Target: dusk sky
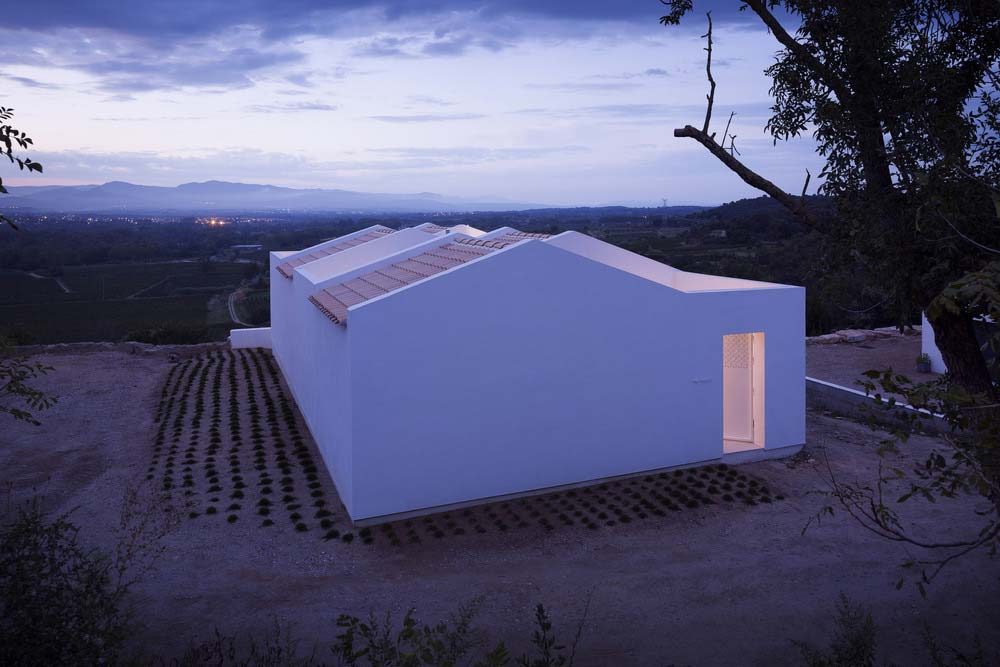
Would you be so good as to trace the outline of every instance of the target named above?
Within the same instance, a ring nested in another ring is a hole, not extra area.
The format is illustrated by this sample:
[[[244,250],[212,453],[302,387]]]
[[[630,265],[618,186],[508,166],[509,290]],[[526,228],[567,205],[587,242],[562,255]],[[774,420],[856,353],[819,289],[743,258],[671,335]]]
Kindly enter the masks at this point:
[[[788,190],[799,192],[807,166],[815,176],[821,165],[809,137],[774,146],[764,130],[770,104],[764,68],[771,64],[777,46],[751,14],[735,12],[738,2],[699,2],[680,28],[657,24],[665,9],[657,0],[349,1],[288,0],[136,2],[125,0],[38,0],[7,5],[0,34],[0,105],[16,108],[15,124],[33,137],[46,174],[25,176],[5,168],[4,181],[16,185],[103,183],[114,179],[161,186],[210,179],[383,192],[436,192],[452,196],[560,205],[627,203],[711,204],[760,194],[743,184],[694,141],[672,137],[673,127],[702,124],[707,87],[704,68],[704,10],[715,9],[715,75],[718,82],[714,128],[721,132],[730,111],[738,112],[733,127],[744,161]]]

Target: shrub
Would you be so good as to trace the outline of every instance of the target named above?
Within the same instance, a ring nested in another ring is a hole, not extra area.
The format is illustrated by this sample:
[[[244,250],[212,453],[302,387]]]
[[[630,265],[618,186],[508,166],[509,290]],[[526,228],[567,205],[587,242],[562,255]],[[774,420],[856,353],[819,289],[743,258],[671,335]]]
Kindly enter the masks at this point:
[[[798,641],[792,641],[799,649],[807,667],[870,667],[876,664],[876,629],[870,613],[862,607],[851,602],[845,595],[841,594],[837,603],[834,618],[836,629],[827,648],[818,649],[806,643]]]
[[[85,549],[78,541],[78,529],[63,515],[50,522],[45,519],[36,503],[18,509],[11,523],[4,524],[0,541],[0,635],[6,638],[0,645],[0,664],[97,664],[116,654],[126,636],[128,619],[122,607],[125,590],[116,584],[112,561],[104,553]]]
[[[163,550],[159,541],[177,524],[178,515],[172,507],[163,513],[158,500],[141,496],[135,488],[129,487],[126,492],[116,532],[118,540],[111,552],[84,547],[79,540],[79,531],[66,514],[48,518],[41,510],[37,500],[5,509],[0,528],[0,639],[0,664],[12,665],[87,664],[111,664],[115,662],[129,631],[132,614],[127,599],[129,591],[153,566]]]

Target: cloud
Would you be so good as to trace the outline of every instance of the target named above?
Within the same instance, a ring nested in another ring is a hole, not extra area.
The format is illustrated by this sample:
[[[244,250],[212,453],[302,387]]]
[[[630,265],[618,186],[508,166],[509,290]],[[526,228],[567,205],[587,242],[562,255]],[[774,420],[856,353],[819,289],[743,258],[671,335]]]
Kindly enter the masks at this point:
[[[409,95],[406,99],[408,103],[443,107],[448,106],[452,106],[456,104],[455,102],[431,96],[423,95]]]
[[[641,84],[628,82],[565,82],[561,83],[533,83],[525,84],[526,88],[575,92],[612,91],[617,91],[638,88]]]
[[[468,48],[474,44],[474,39],[470,34],[453,36],[446,39],[441,39],[424,44],[421,50],[422,54],[433,56],[451,56],[463,54]]]
[[[94,117],[90,120],[101,122],[112,122],[116,123],[127,122],[152,122],[175,121],[185,121],[204,120],[207,116],[194,116],[196,115],[182,116],[167,116],[145,117],[140,116],[124,117]]]
[[[320,111],[334,111],[338,109],[338,106],[319,102],[301,102],[297,103],[260,105],[249,105],[246,110],[256,113],[276,113],[297,112]]]
[[[302,53],[286,49],[263,51],[247,47],[230,48],[204,45],[194,51],[182,50],[157,58],[137,50],[130,50],[118,55],[83,63],[67,63],[64,67],[85,72],[102,78],[98,88],[105,91],[119,93],[133,93],[184,87],[209,87],[242,88],[254,85],[250,74],[278,66],[300,62],[304,57]]]
[[[284,76],[284,80],[295,85],[302,87],[312,87],[311,73],[292,73]]]
[[[548,90],[554,90],[572,92],[618,91],[638,88],[645,84],[641,81],[644,79],[664,77],[670,74],[667,70],[660,68],[648,68],[641,71],[610,74],[603,73],[590,75],[587,81],[577,81],[546,83],[530,83],[524,84],[526,88]]]
[[[375,174],[424,170],[435,170],[492,163],[523,161],[587,152],[587,147],[570,145],[541,147],[430,147],[426,148],[396,147],[369,149],[355,159],[318,160],[288,153],[251,149],[214,151],[195,154],[176,154],[147,151],[108,153],[77,151],[43,152],[33,156],[45,165],[47,178],[60,182],[100,183],[110,180],[123,180],[152,185],[175,185],[184,182],[221,179],[236,181],[305,186],[329,186],[331,180],[363,172]]]
[[[534,159],[554,155],[588,152],[588,147],[577,145],[544,146],[489,148],[483,147],[393,147],[369,149],[368,153],[403,158],[437,159],[450,163],[477,163],[515,160]]]
[[[0,73],[0,78],[31,88],[53,90],[59,90],[63,88],[63,86],[39,81],[29,77],[1,74]]]
[[[363,41],[354,46],[352,53],[355,57],[375,58],[412,58],[417,57],[414,53],[403,49],[404,47],[414,42],[416,38],[410,37],[381,36]]]
[[[670,72],[661,68],[649,68],[639,72],[627,72],[616,74],[598,74],[592,75],[588,78],[596,79],[629,80],[653,77],[660,77],[669,76]]]
[[[48,0],[41,11],[37,3],[13,3],[3,9],[6,27],[40,32],[64,28],[100,29],[165,42],[181,37],[204,36],[238,26],[255,26],[265,30],[268,38],[279,41],[291,36],[324,33],[343,23],[345,14],[364,12],[372,13],[385,25],[429,16],[469,12],[488,24],[504,18],[533,18],[570,23],[610,21],[655,23],[666,9],[651,0],[575,0],[571,5],[562,0],[406,0],[339,0],[335,3],[325,0],[241,0],[237,6],[229,0],[100,0],[88,2],[77,0]],[[738,12],[735,3],[718,0],[704,0],[698,3],[698,13],[711,9],[717,21],[749,21],[748,12]]]
[[[477,113],[426,113],[424,114],[398,115],[381,115],[369,116],[370,119],[392,123],[417,123],[436,122],[459,121],[481,119],[486,117],[486,115]]]

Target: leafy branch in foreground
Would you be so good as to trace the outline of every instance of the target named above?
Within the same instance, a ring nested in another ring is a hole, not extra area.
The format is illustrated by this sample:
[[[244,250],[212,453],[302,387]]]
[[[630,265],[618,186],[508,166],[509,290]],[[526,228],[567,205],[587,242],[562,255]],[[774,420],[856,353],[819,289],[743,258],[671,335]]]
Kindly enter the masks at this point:
[[[21,171],[26,169],[30,172],[42,172],[43,168],[41,164],[28,157],[21,157],[14,154],[15,149],[27,150],[33,143],[32,139],[25,133],[14,127],[10,122],[13,117],[14,109],[6,107],[0,107],[0,155],[6,156],[11,163],[16,164]],[[16,230],[17,226],[8,218],[0,213],[0,224],[5,223]],[[9,194],[3,183],[2,178],[0,178],[0,194]]]
[[[0,664],[15,665],[72,664],[114,664],[130,634],[133,614],[128,598],[131,588],[148,573],[163,550],[161,540],[177,523],[176,514],[164,509],[159,498],[129,486],[126,492],[117,529],[118,545],[109,553],[85,546],[68,513],[50,516],[43,512],[37,497],[21,505],[8,504],[0,516],[0,638]]]
[[[549,614],[541,604],[535,608],[535,626],[530,643],[532,650],[514,659],[503,642],[494,643],[473,624],[483,598],[477,598],[446,620],[433,624],[424,624],[418,620],[413,609],[407,611],[398,627],[390,613],[380,617],[372,613],[365,619],[344,613],[335,620],[338,633],[329,648],[335,664],[344,667],[456,667],[463,665],[478,667],[572,667],[590,604],[589,594],[582,616],[569,649],[558,641]],[[213,639],[190,648],[176,664],[184,667],[211,664],[223,667],[250,665],[271,665],[310,666],[327,664],[317,656],[318,647],[314,646],[309,656],[300,657],[300,641],[293,636],[290,627],[275,621],[272,633],[250,639],[248,648],[241,651],[237,637],[216,632]]]
[[[882,538],[921,549],[926,555],[904,561],[903,567],[918,574],[916,585],[923,595],[926,587],[950,562],[980,549],[995,557],[1000,543],[1000,485],[998,481],[997,454],[1000,447],[1000,412],[997,405],[984,403],[982,395],[971,395],[944,377],[928,382],[918,383],[890,370],[867,371],[861,385],[867,393],[877,399],[882,409],[893,410],[898,424],[877,448],[880,457],[897,452],[915,433],[925,430],[928,421],[935,420],[948,426],[937,434],[938,445],[909,471],[896,467],[886,468],[880,460],[875,480],[867,484],[840,480],[827,461],[828,495],[863,527]],[[970,496],[982,497],[984,503],[975,511],[981,522],[976,532],[961,537],[937,536],[926,530],[906,527],[897,507],[916,497],[931,502]],[[813,519],[834,513],[834,506],[825,506]],[[897,396],[902,396],[913,409],[900,410]],[[881,428],[872,421],[872,430]],[[904,577],[895,584],[901,588]]]
[[[806,667],[874,667],[877,663],[889,667],[895,664],[887,659],[878,660],[878,630],[870,610],[841,593],[835,606],[833,617],[833,629],[828,646],[820,648],[803,641],[792,640],[792,644],[798,648]],[[965,651],[943,645],[933,632],[930,626],[925,625],[922,632],[923,642],[933,667],[984,667],[994,663],[988,658],[978,635],[973,637],[972,651]]]
[[[8,414],[16,420],[24,421],[37,426],[41,424],[31,411],[38,411],[50,408],[57,402],[57,398],[31,386],[29,382],[51,372],[53,368],[39,362],[32,362],[22,355],[13,355],[8,352],[6,342],[0,338],[0,414]]]

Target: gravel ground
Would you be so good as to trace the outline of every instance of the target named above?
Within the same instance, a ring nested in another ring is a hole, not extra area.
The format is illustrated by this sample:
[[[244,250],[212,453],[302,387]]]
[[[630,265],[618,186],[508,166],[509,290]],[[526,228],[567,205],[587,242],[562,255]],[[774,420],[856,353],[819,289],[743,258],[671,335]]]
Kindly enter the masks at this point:
[[[923,382],[939,377],[933,373],[921,373],[916,370],[916,360],[921,352],[921,340],[919,334],[870,340],[859,343],[814,344],[807,346],[807,376],[859,390],[857,382],[866,370],[883,370],[889,367],[914,381]]]
[[[729,664],[768,665],[794,663],[798,655],[790,639],[820,642],[829,635],[829,613],[841,591],[872,608],[884,653],[899,664],[927,664],[920,636],[928,622],[952,645],[969,647],[978,632],[995,661],[1000,658],[999,562],[977,553],[960,560],[939,575],[924,601],[912,585],[895,590],[900,562],[913,552],[875,538],[840,512],[803,534],[804,525],[822,506],[823,460],[842,476],[868,478],[875,465],[877,436],[856,423],[810,412],[805,452],[793,459],[740,466],[737,471],[785,497],[770,503],[717,503],[592,530],[580,524],[426,538],[418,543],[329,539],[311,516],[303,533],[279,511],[272,526],[263,527],[248,498],[232,524],[225,513],[203,514],[215,492],[199,476],[188,497],[182,496],[180,460],[173,475],[174,496],[194,503],[198,518],[184,518],[165,540],[166,554],[136,592],[140,622],[134,645],[149,653],[176,655],[194,640],[208,638],[216,628],[225,633],[265,633],[277,618],[290,622],[306,645],[330,643],[336,633],[337,613],[402,612],[414,606],[423,620],[442,619],[475,596],[484,596],[477,623],[519,650],[530,635],[534,604],[544,602],[562,639],[570,641],[588,597],[592,598],[578,652],[578,665]],[[37,384],[61,397],[39,427],[6,424],[0,439],[0,465],[16,499],[40,492],[48,509],[69,511],[95,545],[108,545],[120,511],[123,490],[129,482],[162,489],[166,460],[154,462],[164,384],[176,363],[170,355],[193,356],[183,349],[96,345],[39,351],[35,357],[57,369]],[[933,504],[913,502],[903,518],[917,518],[923,530],[959,535],[976,529],[973,498]],[[264,413],[265,470],[255,470],[251,435],[236,456],[249,490],[261,491],[255,476],[278,464],[273,438],[287,439],[292,452],[294,429],[284,423],[274,436]],[[336,518],[337,499],[307,432],[301,428],[303,451],[318,464],[321,490]],[[892,465],[905,467],[935,445],[934,440],[916,437]],[[306,495],[307,466],[293,466],[295,494]],[[263,375],[280,414],[280,385],[268,379]],[[209,402],[199,432],[209,434],[213,419]],[[219,460],[234,444],[224,427]],[[168,418],[163,447],[169,449],[174,432]],[[817,366],[813,351],[836,346],[810,346],[810,374]],[[191,430],[183,425],[180,442],[187,443]],[[240,429],[251,428],[244,408]],[[205,461],[199,448],[198,477]],[[240,396],[248,390],[238,377]]]

